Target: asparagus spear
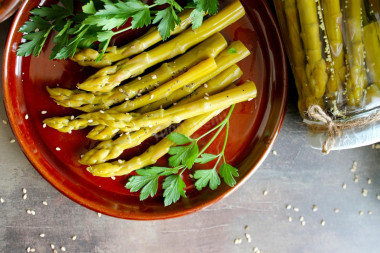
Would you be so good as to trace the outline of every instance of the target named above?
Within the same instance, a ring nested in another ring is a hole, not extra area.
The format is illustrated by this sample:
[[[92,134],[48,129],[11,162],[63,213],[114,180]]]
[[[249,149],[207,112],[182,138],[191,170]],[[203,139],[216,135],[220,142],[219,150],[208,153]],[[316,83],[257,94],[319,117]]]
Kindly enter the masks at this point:
[[[380,37],[378,36],[377,29],[380,25],[376,22],[373,22],[363,27],[363,39],[364,45],[366,52],[366,61],[372,83],[376,85],[380,88]]]
[[[246,83],[232,89],[186,104],[167,109],[167,110],[162,109],[158,110],[128,119],[123,115],[127,115],[124,113],[108,113],[102,116],[96,113],[90,113],[94,115],[89,115],[93,121],[95,121],[101,124],[119,128],[126,132],[135,131],[141,128],[155,126],[169,122],[174,123],[178,123],[186,119],[190,118],[215,110],[222,108],[224,106],[228,106],[255,98],[257,93],[256,87],[253,82],[246,82]]]
[[[126,149],[136,146],[154,134],[168,127],[172,123],[167,121],[167,123],[149,128],[143,128],[135,132],[122,134],[120,137],[115,140],[107,140],[102,142],[93,149],[84,154],[80,161],[80,163],[88,165],[92,164],[105,162],[111,159],[117,158]],[[242,72],[238,66],[234,65],[217,76],[209,82],[207,87],[203,86],[199,88],[190,96],[180,101],[176,106],[192,102],[205,96],[205,94],[214,94],[220,91],[237,79],[242,75]]]
[[[87,134],[87,138],[94,140],[102,140],[102,141],[111,139],[115,136],[120,132],[120,129],[118,128],[111,127],[104,125],[97,125]]]
[[[194,30],[190,28],[169,41],[164,43],[149,51],[141,53],[130,60],[126,63],[120,66],[112,66],[106,67],[91,76],[85,81],[77,86],[81,89],[93,92],[108,92],[125,80],[133,76],[136,76],[142,73],[148,68],[153,66],[161,62],[172,58],[187,51],[191,47],[197,44],[241,18],[245,13],[244,8],[238,0],[236,0],[227,6],[214,16],[211,17],[204,21],[202,26]]]
[[[126,175],[133,171],[153,164],[157,162],[157,160],[167,154],[170,148],[175,143],[171,142],[167,137],[162,140],[156,144],[149,147],[149,149],[142,154],[133,158],[128,161],[120,161],[112,163],[103,163],[94,165],[87,168],[87,170],[95,176],[106,177]],[[174,132],[190,136],[199,129],[210,120],[221,112],[227,107],[225,106],[224,108],[203,114],[198,116],[184,121]]]
[[[342,15],[340,7],[340,0],[322,0],[322,4],[323,10],[324,20],[329,46],[326,50],[328,60],[329,64],[329,69],[330,77],[327,86],[328,91],[327,95],[330,99],[335,100],[341,98],[343,90],[342,84],[344,83],[346,71],[344,63],[344,57],[343,38],[341,29],[342,23]]]
[[[102,58],[97,62],[96,61],[100,54],[99,52],[93,49],[89,48],[78,51],[71,60],[72,60],[83,66],[91,66],[96,68],[100,68],[112,65],[112,63],[129,57],[140,53],[163,40],[159,33],[157,27],[152,27],[149,31],[142,36],[123,46],[119,48],[115,46],[108,47],[106,52]],[[181,19],[181,23],[175,27],[175,28],[171,33],[171,35],[175,35],[183,31],[190,26],[192,22],[192,18],[190,15],[192,11],[191,9],[183,12],[179,14],[179,18]]]
[[[353,106],[360,106],[362,102],[363,94],[364,89],[366,85],[366,75],[364,67],[364,54],[362,38],[362,28],[361,23],[362,19],[361,12],[361,0],[347,0],[346,5],[346,10],[347,16],[346,20],[347,42],[347,46],[349,65],[349,76],[346,87],[347,93],[347,99],[348,105]]]
[[[302,33],[301,34],[302,39],[306,54],[307,61],[306,69],[306,73],[310,87],[314,96],[314,101],[312,102],[322,106],[323,104],[322,98],[324,94],[326,89],[326,85],[328,78],[326,71],[326,64],[322,57],[322,45],[320,40],[319,27],[319,23],[317,13],[317,9],[315,0],[298,0],[297,3]]]
[[[151,93],[147,94],[136,99],[127,104],[126,104],[125,108],[131,108],[135,109],[143,106],[150,101],[154,102],[164,97],[166,93],[177,89],[194,81],[200,77],[204,76],[217,69],[217,67],[214,58],[210,58],[204,61],[203,61],[196,65],[180,76],[159,87]],[[82,129],[88,126],[94,125],[98,125],[100,123],[88,116],[91,115],[92,117],[96,113],[89,113],[89,115],[83,114],[76,118],[72,119],[69,117],[56,117],[45,119],[44,121],[47,125],[60,131],[66,132],[68,131]],[[99,118],[107,118],[108,121],[111,117],[109,112],[105,113],[101,111],[97,113]],[[108,111],[113,112],[118,111],[123,105],[116,107]],[[125,116],[119,116],[126,120],[131,116],[130,115],[122,114]]]
[[[217,65],[217,70],[197,80],[191,84],[183,87],[183,88],[178,90],[167,97],[153,103],[151,103],[141,108],[138,112],[143,113],[155,110],[161,107],[166,108],[179,100],[183,97],[191,93],[201,85],[205,83],[225,70],[229,67],[238,62],[246,57],[250,54],[249,50],[245,47],[243,43],[239,41],[235,41],[230,44],[227,49],[226,49],[216,57],[215,61]],[[229,53],[232,47],[236,53]],[[125,113],[125,110],[120,111]]]
[[[178,76],[201,61],[211,57],[216,57],[223,49],[227,47],[227,43],[223,36],[219,33],[217,33],[183,55],[171,62],[162,64],[160,68],[140,78],[137,78],[130,82],[120,86],[107,93],[92,93],[79,90],[71,90],[59,88],[47,88],[50,95],[57,103],[65,107],[70,107],[87,112],[109,109],[113,105],[133,98],[140,93],[149,91],[155,88],[156,86],[166,82]],[[156,79],[152,79],[152,75],[158,78]]]

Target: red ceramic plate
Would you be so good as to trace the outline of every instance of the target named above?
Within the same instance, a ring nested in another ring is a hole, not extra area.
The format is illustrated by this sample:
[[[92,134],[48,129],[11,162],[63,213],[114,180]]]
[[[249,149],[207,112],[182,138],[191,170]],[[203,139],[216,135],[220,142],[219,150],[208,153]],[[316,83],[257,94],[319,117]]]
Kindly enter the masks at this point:
[[[17,9],[21,4],[22,2],[22,0],[0,0],[0,23],[2,22],[11,16]]]
[[[255,171],[268,153],[280,129],[284,117],[287,91],[287,72],[284,50],[273,15],[264,0],[242,1],[247,13],[245,17],[222,32],[228,40],[241,40],[251,51],[252,55],[238,64],[245,73],[240,81],[252,80],[257,84],[258,94],[256,99],[237,105],[232,115],[227,155],[227,161],[240,169],[236,187],[231,188],[223,183],[214,191],[206,189],[199,192],[194,189],[193,182],[190,178],[186,178],[187,188],[187,197],[168,207],[164,207],[162,197],[160,196],[140,202],[137,193],[130,193],[124,186],[128,177],[119,177],[115,179],[94,177],[78,162],[79,156],[95,144],[84,137],[89,130],[77,131],[71,134],[65,134],[52,129],[42,127],[42,120],[47,117],[79,114],[79,112],[56,105],[48,95],[44,87],[60,85],[60,87],[74,88],[77,82],[87,77],[93,70],[81,67],[70,61],[50,61],[48,57],[52,46],[52,37],[48,38],[48,44],[38,58],[16,56],[16,50],[23,34],[17,32],[20,26],[28,19],[29,11],[41,3],[29,0],[23,4],[16,17],[10,31],[5,51],[3,78],[5,105],[12,128],[26,156],[43,177],[64,194],[73,200],[95,211],[121,218],[145,220],[177,217],[197,211],[221,199],[243,184]],[[150,139],[135,149],[129,150],[123,154],[125,160],[142,152],[155,140]],[[223,119],[224,112],[194,134],[199,135]],[[211,147],[209,152],[218,152],[224,137],[220,136]],[[117,39],[117,43],[131,39],[137,34],[127,34],[122,38]],[[46,115],[40,113],[44,110],[48,111]],[[61,151],[56,151],[56,147],[60,147]]]

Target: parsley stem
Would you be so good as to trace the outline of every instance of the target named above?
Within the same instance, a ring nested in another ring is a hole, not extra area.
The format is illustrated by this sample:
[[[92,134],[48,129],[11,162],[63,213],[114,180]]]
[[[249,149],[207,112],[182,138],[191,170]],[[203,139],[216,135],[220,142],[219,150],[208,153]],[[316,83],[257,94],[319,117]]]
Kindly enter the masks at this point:
[[[129,30],[132,29],[132,26],[130,26],[128,27],[118,31],[114,32],[114,35],[113,36],[124,32]]]
[[[224,144],[221,152],[223,159],[224,163],[226,163],[225,155],[224,155],[227,144],[229,132],[229,122],[227,122],[226,126],[226,130]]]

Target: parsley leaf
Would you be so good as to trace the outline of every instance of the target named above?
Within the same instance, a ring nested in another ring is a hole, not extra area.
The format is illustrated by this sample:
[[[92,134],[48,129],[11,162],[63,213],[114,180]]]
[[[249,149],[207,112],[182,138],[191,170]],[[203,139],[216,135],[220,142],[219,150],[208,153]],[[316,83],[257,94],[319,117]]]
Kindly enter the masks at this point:
[[[177,145],[183,145],[194,141],[193,139],[185,135],[175,132],[171,132],[167,137],[169,140],[173,142]]]
[[[30,13],[36,16],[42,17],[46,19],[44,20],[50,21],[58,19],[62,19],[72,15],[74,14],[69,10],[65,8],[58,5],[53,5],[50,7],[42,7],[31,10]]]
[[[199,9],[194,9],[191,13],[190,15],[192,19],[192,29],[194,29],[198,28],[202,25],[203,21],[204,12],[202,11],[197,10]]]
[[[172,155],[169,159],[169,165],[173,167],[179,166],[181,164],[185,165],[187,168],[191,168],[193,166],[194,162],[197,157],[199,153],[199,149],[197,144],[198,143],[194,142],[187,146],[179,146],[171,147],[168,153]]]
[[[195,159],[195,163],[204,164],[205,164],[219,157],[218,156],[218,155],[204,153],[204,154],[200,155],[202,156]]]
[[[168,8],[158,11],[153,21],[153,25],[154,24],[160,23],[158,25],[158,30],[160,34],[164,41],[170,36],[171,31],[173,31],[175,27],[176,24],[180,24],[181,20],[180,19],[177,15],[172,7],[168,7]]]
[[[195,3],[198,10],[202,10],[209,14],[214,15],[218,12],[218,7],[219,1],[217,0],[194,0]]]
[[[221,183],[220,178],[216,170],[215,169],[212,169],[208,170],[199,170],[195,171],[194,176],[195,179],[197,179],[195,183],[196,188],[197,190],[201,190],[208,185],[210,189],[215,190],[220,184]]]
[[[238,177],[239,175],[238,170],[234,167],[226,163],[223,163],[220,168],[219,171],[220,176],[222,177],[225,183],[231,187],[233,187],[236,183],[234,177]]]
[[[173,175],[166,177],[164,181],[162,186],[164,190],[163,196],[164,198],[164,202],[165,206],[171,205],[173,203],[177,202],[181,196],[186,198],[186,195],[184,189],[186,186],[180,175]]]

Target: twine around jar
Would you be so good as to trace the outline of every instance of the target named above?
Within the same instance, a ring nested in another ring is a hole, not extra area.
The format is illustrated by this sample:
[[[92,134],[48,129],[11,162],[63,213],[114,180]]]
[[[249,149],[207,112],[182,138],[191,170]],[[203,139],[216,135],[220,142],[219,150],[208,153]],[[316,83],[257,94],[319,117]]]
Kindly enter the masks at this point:
[[[325,133],[327,134],[324,142],[322,146],[322,151],[324,154],[328,154],[334,146],[336,139],[342,136],[342,131],[344,130],[361,127],[367,126],[375,122],[380,121],[380,110],[372,114],[367,117],[363,118],[354,119],[343,122],[336,122],[328,115],[325,112],[319,105],[314,105],[309,107],[307,113],[310,119],[318,121],[324,124],[318,124],[308,123],[308,128],[309,132],[314,133]]]

